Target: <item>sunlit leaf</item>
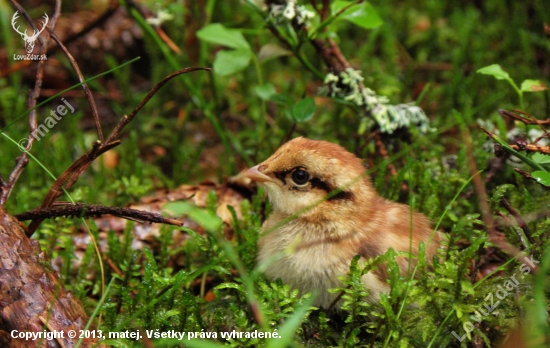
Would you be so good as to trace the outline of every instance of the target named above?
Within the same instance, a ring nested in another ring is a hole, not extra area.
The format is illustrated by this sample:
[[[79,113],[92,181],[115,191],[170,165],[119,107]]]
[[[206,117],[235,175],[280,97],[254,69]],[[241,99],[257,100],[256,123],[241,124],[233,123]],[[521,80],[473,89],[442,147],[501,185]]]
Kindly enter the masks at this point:
[[[550,188],[550,173],[546,171],[539,170],[531,173],[531,174],[536,181],[541,184],[545,186],[549,186]]]
[[[216,231],[221,227],[222,223],[221,219],[215,214],[205,209],[200,208],[188,202],[180,201],[176,202],[168,203],[163,206],[163,211],[171,215],[175,216],[184,215],[188,215],[190,219],[202,226],[209,231]]]
[[[214,23],[206,26],[198,31],[197,32],[197,37],[206,42],[216,44],[232,48],[244,50],[250,50],[250,46],[240,31],[233,29],[225,28],[222,24],[218,23]]]
[[[351,6],[336,18],[336,21],[340,19],[349,21],[358,26],[368,29],[376,28],[382,25],[383,21],[373,6],[369,2],[364,2],[359,4]],[[340,1],[334,1],[331,7],[332,13],[335,14],[356,1]]]
[[[521,86],[521,90],[527,92],[536,92],[543,91],[548,89],[541,81],[528,79],[522,82]]]
[[[251,58],[252,51],[247,50],[243,50],[239,49],[237,50],[225,50],[218,52],[214,60],[213,65],[213,69],[216,74],[222,76],[226,76],[243,70],[249,65]]]
[[[545,154],[539,153],[534,153],[531,158],[534,162],[541,164],[549,164],[550,162],[550,156]]]
[[[502,67],[498,64],[494,64],[479,69],[478,68],[477,73],[489,75],[493,76],[495,79],[502,80],[507,80],[511,81],[511,79],[508,73],[502,69]]]

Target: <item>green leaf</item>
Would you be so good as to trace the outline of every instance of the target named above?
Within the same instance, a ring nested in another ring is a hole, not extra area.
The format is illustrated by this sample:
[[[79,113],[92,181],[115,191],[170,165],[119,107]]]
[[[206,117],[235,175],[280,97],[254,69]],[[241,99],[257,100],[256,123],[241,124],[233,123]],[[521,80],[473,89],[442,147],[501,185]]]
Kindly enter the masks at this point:
[[[512,81],[508,73],[502,69],[502,67],[498,64],[494,64],[479,69],[478,68],[477,73],[489,75],[493,76],[495,79]]]
[[[312,118],[314,114],[316,107],[315,102],[313,98],[305,98],[294,105],[292,109],[291,114],[293,118],[296,122],[306,122]]]
[[[276,91],[274,86],[270,83],[264,83],[266,84],[255,86],[254,90],[257,96],[266,101],[276,94]]]
[[[222,24],[218,23],[214,23],[208,25],[197,32],[197,37],[206,42],[220,45],[232,48],[251,51],[250,47],[248,43],[245,39],[241,32],[235,29],[231,29],[225,28]]]
[[[351,6],[336,18],[336,20],[340,19],[348,21],[360,27],[367,29],[377,28],[383,24],[383,21],[373,6],[367,2],[363,2],[363,3]],[[339,0],[334,2],[331,7],[332,13],[335,14],[356,1],[343,1]]]
[[[178,201],[165,204],[162,208],[162,211],[174,216],[183,215],[185,214],[189,216],[189,218],[197,223],[209,231],[217,231],[221,228],[222,222],[220,218],[216,214],[204,209],[198,207],[188,202],[184,201]]]
[[[521,86],[521,90],[525,92],[538,92],[543,91],[549,89],[541,82],[537,80],[536,80],[527,79],[522,82]]]
[[[533,161],[539,164],[549,164],[550,162],[550,156],[545,154],[539,153],[534,153],[531,158]]]
[[[216,56],[213,63],[213,69],[216,74],[220,76],[225,76],[230,75],[243,70],[249,65],[251,58],[252,52],[248,50],[238,49],[236,50],[227,50],[219,51]]]
[[[550,187],[550,173],[546,171],[540,170],[530,173],[536,181],[542,185]]]

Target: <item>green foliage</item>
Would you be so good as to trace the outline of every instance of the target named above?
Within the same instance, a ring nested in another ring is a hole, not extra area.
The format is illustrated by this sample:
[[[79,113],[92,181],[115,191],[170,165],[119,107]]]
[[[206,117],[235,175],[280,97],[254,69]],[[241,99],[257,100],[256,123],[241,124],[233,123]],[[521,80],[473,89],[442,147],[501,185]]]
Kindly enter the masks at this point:
[[[383,20],[379,15],[374,7],[369,3],[365,1],[360,4],[355,3],[352,1],[343,1],[339,0],[331,3],[331,13],[336,14],[343,10],[343,12],[336,18],[338,19],[345,20],[365,29],[371,29],[379,27],[383,24]]]
[[[550,187],[550,174],[548,171],[538,170],[531,173],[531,174],[536,181],[541,184],[545,186]]]
[[[306,122],[312,118],[314,114],[316,107],[315,102],[313,98],[306,98],[294,104],[294,106],[289,108],[288,111],[289,119],[295,122]]]
[[[136,201],[147,193],[150,192],[153,187],[153,184],[151,180],[147,178],[144,182],[140,182],[140,178],[135,175],[131,175],[130,177],[122,177],[121,179],[117,180],[108,187],[109,191],[113,192],[117,198],[121,202]]]
[[[523,97],[523,92],[538,92],[543,91],[547,89],[540,81],[536,80],[527,79],[522,82],[520,88],[517,85],[507,72],[503,70],[499,64],[492,64],[492,65],[481,68],[477,70],[477,73],[489,75],[493,76],[496,80],[506,80],[514,89],[518,95],[520,108],[524,110]]]

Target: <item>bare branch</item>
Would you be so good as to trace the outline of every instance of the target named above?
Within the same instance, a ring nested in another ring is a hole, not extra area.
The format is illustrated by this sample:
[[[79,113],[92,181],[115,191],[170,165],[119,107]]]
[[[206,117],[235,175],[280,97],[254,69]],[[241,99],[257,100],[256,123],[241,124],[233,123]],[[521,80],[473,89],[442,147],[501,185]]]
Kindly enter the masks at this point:
[[[142,101],[138,105],[134,110],[129,116],[124,115],[115,128],[107,140],[107,144],[111,142],[118,138],[119,134],[122,130],[136,115],[145,105],[158,91],[163,85],[176,76],[190,72],[201,70],[210,71],[212,70],[210,68],[202,67],[196,68],[185,68],[177,71],[169,75],[155,85]]]
[[[170,218],[164,218],[161,214],[138,210],[130,208],[120,207],[110,207],[94,204],[90,204],[78,203],[74,204],[68,203],[57,203],[51,207],[45,208],[38,208],[30,211],[15,215],[19,221],[43,219],[59,217],[98,217],[104,215],[111,215],[143,223],[147,222],[152,223],[161,223],[178,226],[182,226],[184,222]]]
[[[51,187],[40,207],[42,209],[50,207],[53,203],[62,193],[63,188],[68,189],[73,185],[84,170],[98,157],[105,152],[119,145],[120,141],[117,138],[122,130],[137,114],[143,107],[160,89],[163,85],[176,76],[189,72],[200,70],[212,70],[209,68],[184,68],[169,75],[155,85],[129,116],[124,115],[119,122],[105,143],[98,140],[88,152],[82,156],[61,174]],[[28,233],[31,235],[38,227],[44,218],[36,218],[28,225]]]
[[[37,69],[34,89],[29,93],[27,105],[30,110],[29,116],[30,134],[36,131],[37,128],[36,101],[40,94],[42,83],[45,60],[40,60],[37,64]],[[21,174],[29,162],[27,153],[23,152],[16,160],[16,164],[9,177],[7,183],[0,184],[0,206],[4,206]],[[11,2],[18,12],[21,12],[29,22],[35,31],[37,30],[28,14],[20,5],[16,0],[11,0]],[[60,14],[60,9],[61,5],[59,0],[56,3],[54,15],[52,17],[49,28],[53,29]],[[38,36],[41,43],[41,49],[40,54],[45,54],[47,50],[47,46],[49,39],[45,42]],[[29,151],[33,145],[35,138],[29,134],[29,139],[26,146],[26,150]]]
[[[478,171],[473,152],[472,140],[470,133],[465,125],[461,125],[461,131],[466,149],[467,161],[468,166],[472,174],[474,187],[477,194],[482,220],[489,236],[489,242],[511,255],[519,260],[526,256],[523,252],[507,241],[503,234],[498,232],[495,227],[495,223],[490,210],[488,197],[484,183],[480,175],[478,175]]]
[[[102,130],[98,112],[96,104],[91,92],[78,65],[71,54],[59,39],[53,30],[49,29],[50,36],[52,37],[63,51],[67,57],[70,63],[77,75],[84,91],[85,95],[92,110],[93,118],[95,123],[99,141],[103,144],[104,140]]]
[[[550,125],[550,119],[544,120],[535,120],[524,117],[520,114],[526,114],[517,110],[511,111],[501,109],[501,110],[498,111],[500,115],[512,118],[512,119],[517,120],[524,123],[525,124],[530,125],[534,124],[543,125]]]
[[[530,144],[521,144],[517,145],[511,144],[510,147],[517,151],[537,152],[545,154],[550,155],[550,146],[545,146]]]
[[[95,143],[93,148],[83,155],[61,174],[53,184],[40,207],[41,208],[46,208],[52,205],[55,200],[61,195],[62,188],[70,179],[72,184],[77,180],[78,176],[100,155],[109,150],[119,145],[120,141],[115,141],[109,144],[103,145]],[[38,227],[43,220],[39,218],[33,220],[28,227],[28,233],[32,234]]]

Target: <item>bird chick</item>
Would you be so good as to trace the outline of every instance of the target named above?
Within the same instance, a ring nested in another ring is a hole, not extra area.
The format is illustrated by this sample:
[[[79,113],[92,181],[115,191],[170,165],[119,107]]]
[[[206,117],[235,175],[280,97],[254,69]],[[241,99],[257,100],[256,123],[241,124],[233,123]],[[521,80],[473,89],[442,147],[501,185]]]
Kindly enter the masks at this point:
[[[396,251],[409,251],[412,226],[412,250],[416,255],[421,240],[426,246],[433,231],[425,215],[415,212],[411,214],[409,206],[389,201],[377,195],[368,178],[361,160],[337,144],[298,137],[284,144],[271,157],[243,174],[265,188],[274,211],[263,224],[261,237],[258,242],[258,262],[268,264],[264,274],[271,279],[281,278],[283,282],[303,293],[318,291],[315,306],[329,308],[338,294],[331,294],[326,290],[342,286],[338,277],[348,273],[352,258],[357,255],[367,259],[383,254],[391,247]],[[371,292],[366,300],[372,302],[380,300],[380,292],[388,292],[387,272],[383,265],[361,277],[362,281]],[[431,259],[438,247],[437,234],[427,247],[427,256]],[[407,270],[409,258],[398,257],[397,261],[403,274]],[[290,218],[297,213],[298,217]]]

